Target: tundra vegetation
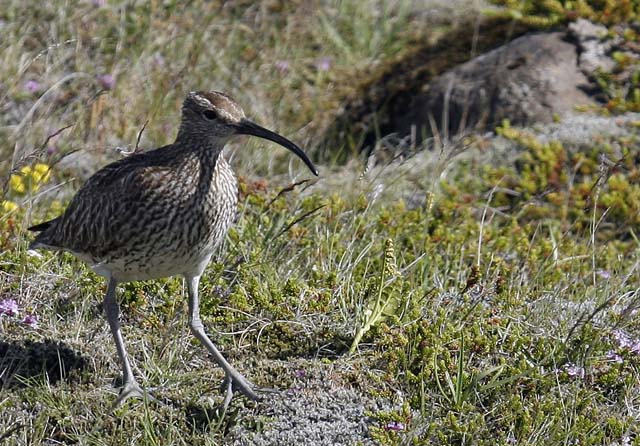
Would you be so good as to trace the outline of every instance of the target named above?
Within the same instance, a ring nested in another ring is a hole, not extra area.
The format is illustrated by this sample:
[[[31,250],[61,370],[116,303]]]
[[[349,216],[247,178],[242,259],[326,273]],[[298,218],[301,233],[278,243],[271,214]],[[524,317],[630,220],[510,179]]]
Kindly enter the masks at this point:
[[[640,412],[640,166],[639,144],[640,71],[621,79],[616,73],[639,63],[628,55],[614,54],[615,69],[597,74],[603,105],[586,112],[607,117],[626,115],[623,134],[605,134],[580,142],[548,139],[543,128],[515,128],[506,120],[491,134],[428,142],[428,148],[390,158],[352,154],[344,164],[325,158],[317,180],[283,150],[241,138],[226,150],[241,181],[239,219],[201,281],[201,311],[207,329],[232,362],[258,385],[285,390],[302,386],[321,370],[328,370],[374,405],[362,408],[366,428],[360,444],[640,445],[638,419]],[[619,38],[640,45],[638,0],[523,1],[495,0],[492,5],[460,1],[446,7],[441,2],[385,1],[232,2],[195,2],[186,8],[178,2],[38,1],[7,0],[0,12],[0,171],[3,175],[0,219],[0,443],[11,445],[228,444],[238,440],[239,430],[256,438],[270,429],[269,400],[257,403],[235,398],[227,414],[215,413],[221,374],[187,330],[185,286],[179,278],[121,284],[122,327],[141,382],[174,403],[161,407],[134,401],[108,414],[120,367],[101,308],[104,282],[71,254],[29,254],[27,226],[60,214],[79,185],[82,168],[93,171],[123,151],[150,149],[171,142],[178,127],[180,101],[191,88],[213,88],[231,93],[253,119],[312,150],[343,102],[368,78],[420,41],[434,40],[477,15],[503,15],[542,29],[582,17],[604,24]],[[64,156],[75,157],[71,170]]]

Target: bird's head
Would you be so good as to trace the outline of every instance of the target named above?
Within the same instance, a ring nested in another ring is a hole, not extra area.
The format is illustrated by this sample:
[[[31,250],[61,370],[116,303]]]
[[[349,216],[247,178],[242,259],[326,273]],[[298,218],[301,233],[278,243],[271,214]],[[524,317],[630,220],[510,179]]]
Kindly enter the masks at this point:
[[[316,168],[301,148],[289,140],[278,134],[266,129],[246,118],[243,110],[232,98],[223,93],[215,91],[198,91],[189,93],[184,102],[182,112],[181,134],[199,138],[203,138],[223,143],[218,145],[222,146],[227,139],[234,135],[251,135],[272,141],[288,149],[298,156],[317,177],[318,173]]]

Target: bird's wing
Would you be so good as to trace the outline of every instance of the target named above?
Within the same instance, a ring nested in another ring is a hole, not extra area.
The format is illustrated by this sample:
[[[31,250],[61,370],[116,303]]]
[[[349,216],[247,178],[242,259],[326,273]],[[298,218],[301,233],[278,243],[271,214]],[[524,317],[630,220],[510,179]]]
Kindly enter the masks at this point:
[[[90,254],[97,257],[126,245],[126,228],[134,222],[144,217],[150,194],[158,197],[158,190],[164,184],[167,176],[171,171],[171,159],[164,156],[148,156],[152,151],[117,161],[106,166],[91,177],[76,194],[63,215],[47,223],[35,226],[34,229],[43,229],[34,242],[41,245]]]

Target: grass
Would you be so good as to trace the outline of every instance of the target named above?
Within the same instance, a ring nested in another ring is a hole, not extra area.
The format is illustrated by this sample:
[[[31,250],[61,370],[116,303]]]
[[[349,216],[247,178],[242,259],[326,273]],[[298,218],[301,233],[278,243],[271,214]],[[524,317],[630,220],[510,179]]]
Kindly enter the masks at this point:
[[[306,144],[328,124],[340,100],[357,87],[353,82],[340,82],[401,51],[405,43],[416,34],[407,11],[410,1],[381,1],[371,8],[351,2],[311,2],[301,5],[277,2],[262,6],[244,2],[195,4],[188,8],[180,8],[177,3],[136,5],[116,4],[96,7],[93,2],[73,2],[61,8],[59,2],[42,2],[34,13],[29,3],[10,2],[4,7],[1,52],[4,66],[2,94],[11,111],[0,122],[3,129],[1,153],[14,154],[0,164],[0,171],[6,174],[12,165],[54,151],[48,158],[52,163],[63,154],[76,150],[96,152],[105,156],[106,147],[131,147],[142,127],[148,121],[141,143],[144,149],[174,138],[177,111],[186,91],[196,88],[213,88],[233,92],[234,97],[246,107],[246,112],[264,125],[287,134]],[[272,175],[274,167],[282,165],[252,150],[249,154],[238,153],[257,174]],[[47,147],[39,147],[47,136],[67,126]],[[49,22],[56,23],[55,31],[50,31]],[[104,76],[112,76],[112,82],[105,82]]]
[[[349,418],[360,422],[345,443],[412,444],[636,444],[640,439],[637,425],[640,355],[639,298],[640,200],[637,125],[624,137],[600,137],[586,147],[541,139],[534,130],[500,126],[498,139],[475,138],[419,152],[409,158],[369,164],[323,165],[320,179],[309,180],[302,166],[279,153],[235,144],[229,154],[241,177],[239,220],[228,236],[226,249],[209,267],[201,282],[202,315],[208,332],[230,361],[260,386],[279,388],[287,393],[256,404],[236,397],[228,414],[217,415],[221,374],[187,330],[184,283],[176,278],[121,285],[120,292],[124,335],[139,381],[173,404],[161,407],[133,402],[109,414],[120,369],[100,303],[105,285],[72,255],[28,254],[26,225],[59,214],[75,185],[55,163],[70,150],[92,151],[105,158],[116,156],[104,147],[132,146],[147,119],[140,147],[153,147],[173,138],[181,96],[193,86],[231,91],[258,121],[300,142],[314,141],[354,83],[344,82],[397,55],[421,32],[410,1],[378,2],[376,9],[361,2],[344,2],[198,4],[186,9],[174,4],[42,4],[37,8],[10,1],[1,13],[2,101],[10,112],[2,117],[0,145],[7,184],[0,221],[0,301],[15,298],[20,314],[0,316],[0,441],[10,445],[53,444],[268,444],[269,431],[305,412],[310,422],[291,430],[310,441],[324,418],[334,421],[323,429],[327,439],[342,426],[333,412],[350,413],[349,400],[361,405]],[[29,313],[38,317],[38,327],[21,321]],[[31,94],[24,83],[34,79],[40,88]],[[45,144],[47,136],[71,125]]]

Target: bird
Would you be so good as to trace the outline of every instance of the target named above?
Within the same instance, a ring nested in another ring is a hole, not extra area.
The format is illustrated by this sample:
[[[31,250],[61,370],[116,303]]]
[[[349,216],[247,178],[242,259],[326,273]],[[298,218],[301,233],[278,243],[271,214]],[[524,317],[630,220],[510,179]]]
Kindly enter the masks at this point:
[[[86,263],[96,273],[105,278],[106,284],[103,306],[122,368],[123,384],[112,407],[116,408],[130,397],[156,399],[140,386],[133,373],[122,334],[119,320],[120,312],[116,297],[117,284],[127,282],[183,275],[187,290],[190,329],[226,374],[221,390],[226,389],[223,405],[226,410],[235,390],[252,400],[260,400],[259,389],[229,363],[206,334],[199,312],[199,281],[212,256],[221,250],[226,233],[235,220],[238,200],[238,184],[234,173],[222,153],[226,144],[234,135],[250,135],[269,140],[284,147],[299,157],[315,176],[319,175],[317,168],[301,148],[290,140],[249,120],[238,103],[228,95],[217,90],[188,92],[182,106],[180,126],[174,143],[156,149],[130,155],[105,166],[90,177],[74,196],[65,211],[59,217],[27,228],[38,233],[28,248],[69,252]]]

